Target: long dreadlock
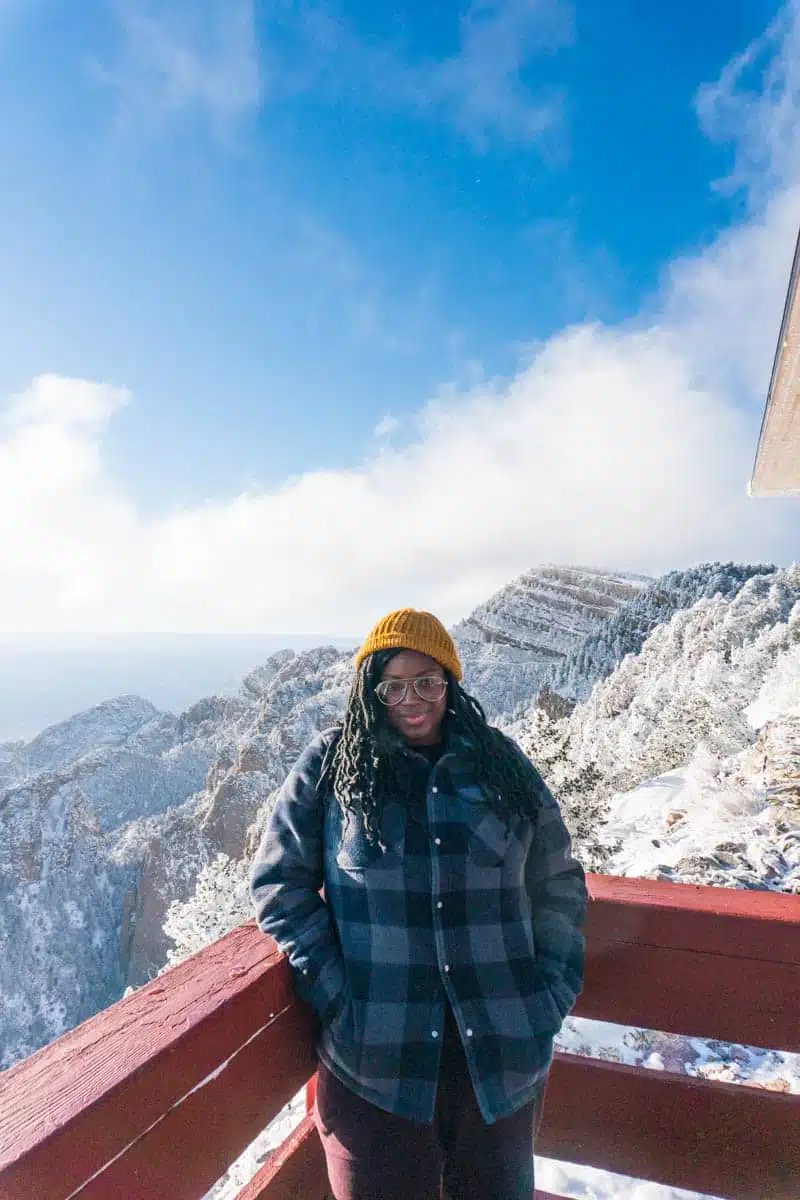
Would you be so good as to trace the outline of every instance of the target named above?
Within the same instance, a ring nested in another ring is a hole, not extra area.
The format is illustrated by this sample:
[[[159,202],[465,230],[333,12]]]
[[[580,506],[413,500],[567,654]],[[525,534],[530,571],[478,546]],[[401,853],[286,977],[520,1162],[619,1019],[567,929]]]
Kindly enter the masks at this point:
[[[347,815],[362,820],[369,840],[379,842],[383,806],[390,800],[409,797],[414,791],[415,768],[404,743],[388,724],[385,711],[374,692],[385,667],[397,650],[382,650],[372,654],[359,665],[352,685],[341,731],[323,768],[319,787],[331,784],[334,794]],[[499,730],[489,725],[479,702],[462,688],[449,671],[445,670],[447,685],[447,725],[469,741],[478,779],[484,787],[488,804],[508,824],[515,815],[535,819],[539,803],[539,795],[532,772],[522,756]]]

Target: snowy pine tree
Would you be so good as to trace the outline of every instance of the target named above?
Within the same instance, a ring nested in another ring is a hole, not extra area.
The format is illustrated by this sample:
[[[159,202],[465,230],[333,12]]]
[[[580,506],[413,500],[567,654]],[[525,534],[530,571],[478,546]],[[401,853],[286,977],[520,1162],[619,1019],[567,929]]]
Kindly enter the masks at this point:
[[[670,619],[677,612],[691,607],[701,599],[717,596],[733,597],[747,581],[755,576],[772,574],[777,569],[771,565],[750,565],[713,563],[681,571],[669,572],[627,603],[620,613],[585,639],[562,663],[554,665],[546,674],[546,685],[556,694],[575,701],[586,700],[596,683],[608,677],[626,655],[638,653],[653,630]]]

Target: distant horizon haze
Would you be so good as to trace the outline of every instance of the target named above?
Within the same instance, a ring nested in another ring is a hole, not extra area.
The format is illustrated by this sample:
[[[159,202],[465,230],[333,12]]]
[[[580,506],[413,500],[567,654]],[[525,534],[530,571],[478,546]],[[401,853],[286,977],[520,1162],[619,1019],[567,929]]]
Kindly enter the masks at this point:
[[[305,650],[321,645],[333,645],[342,649],[358,646],[360,638],[309,634],[196,634],[192,633],[46,634],[0,632],[0,743],[34,737],[44,729],[90,707],[124,694],[138,694],[163,711],[180,712],[208,694],[232,694],[249,671],[281,649]]]

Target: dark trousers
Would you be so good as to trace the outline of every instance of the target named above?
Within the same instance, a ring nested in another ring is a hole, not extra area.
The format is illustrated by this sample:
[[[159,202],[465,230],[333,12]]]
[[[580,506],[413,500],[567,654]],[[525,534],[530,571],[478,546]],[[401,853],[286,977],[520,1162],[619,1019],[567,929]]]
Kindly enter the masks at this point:
[[[519,1111],[488,1126],[480,1114],[459,1036],[451,1017],[445,1031],[434,1124],[421,1124],[389,1113],[356,1096],[320,1063],[314,1112],[325,1153],[332,1194],[336,1200],[532,1200],[534,1189],[533,1140],[541,1113],[544,1087]]]

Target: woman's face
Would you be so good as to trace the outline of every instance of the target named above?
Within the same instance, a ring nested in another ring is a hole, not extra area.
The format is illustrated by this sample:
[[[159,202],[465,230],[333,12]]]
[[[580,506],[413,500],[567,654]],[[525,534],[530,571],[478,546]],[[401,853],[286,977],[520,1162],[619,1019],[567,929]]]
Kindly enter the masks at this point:
[[[407,684],[405,697],[399,704],[386,706],[385,710],[388,724],[411,745],[425,746],[438,744],[442,737],[442,726],[447,706],[447,691],[437,700],[426,700],[417,695],[412,685],[413,681],[434,676],[444,680],[446,675],[440,664],[430,657],[415,651],[403,650],[394,655],[382,672],[381,682],[399,681]]]

